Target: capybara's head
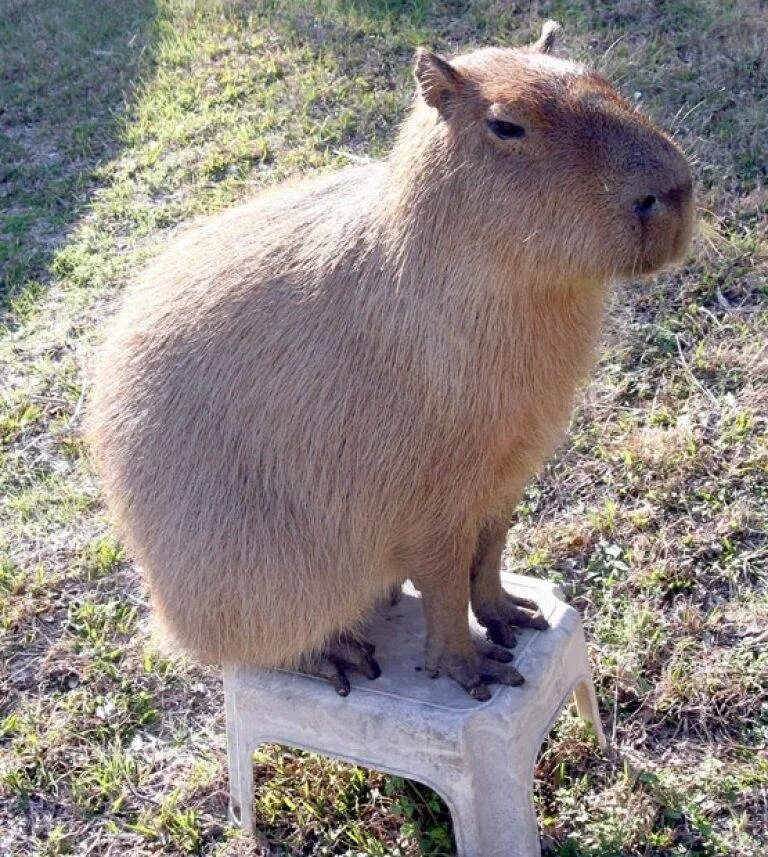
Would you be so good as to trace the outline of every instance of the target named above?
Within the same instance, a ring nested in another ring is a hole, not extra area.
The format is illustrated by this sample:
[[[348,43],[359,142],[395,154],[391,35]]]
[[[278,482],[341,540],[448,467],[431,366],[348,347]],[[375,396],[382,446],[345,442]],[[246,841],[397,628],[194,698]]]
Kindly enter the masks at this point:
[[[548,21],[537,43],[521,49],[485,48],[448,61],[422,48],[416,54],[415,75],[420,87],[410,132],[406,129],[405,138],[419,134],[425,148],[440,152],[426,162],[442,163],[442,183],[448,187],[450,175],[459,176],[463,197],[470,197],[479,223],[466,225],[493,253],[514,253],[520,264],[551,277],[599,279],[647,274],[682,258],[690,241],[694,209],[691,172],[685,157],[674,142],[614,89],[605,78],[583,66],[551,54],[557,24]]]

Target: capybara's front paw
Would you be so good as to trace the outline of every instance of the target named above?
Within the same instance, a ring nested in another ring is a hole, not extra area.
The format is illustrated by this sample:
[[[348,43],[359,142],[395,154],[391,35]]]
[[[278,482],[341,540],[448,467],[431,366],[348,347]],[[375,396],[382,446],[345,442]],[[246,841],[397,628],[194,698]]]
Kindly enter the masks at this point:
[[[482,701],[489,700],[491,693],[488,684],[496,683],[517,686],[524,682],[524,678],[514,667],[495,658],[493,652],[490,656],[482,654],[478,651],[468,654],[445,651],[438,656],[427,661],[427,673],[434,678],[443,675],[454,679],[475,699]]]
[[[550,626],[535,602],[502,592],[502,598],[489,604],[473,605],[473,609],[479,623],[485,627],[488,639],[493,643],[511,648],[515,646],[517,641],[516,634],[517,629],[528,627],[538,630],[545,630]]]

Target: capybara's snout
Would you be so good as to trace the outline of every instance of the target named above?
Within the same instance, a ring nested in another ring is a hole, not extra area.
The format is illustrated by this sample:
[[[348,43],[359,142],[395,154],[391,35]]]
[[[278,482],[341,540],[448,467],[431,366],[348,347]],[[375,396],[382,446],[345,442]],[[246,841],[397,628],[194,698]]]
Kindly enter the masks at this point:
[[[654,168],[639,173],[628,185],[623,201],[627,217],[633,222],[637,242],[631,274],[648,274],[664,266],[681,260],[687,251],[691,240],[694,217],[694,203],[693,182],[690,167],[684,155],[670,142],[663,138],[660,148],[662,155],[654,157]]]

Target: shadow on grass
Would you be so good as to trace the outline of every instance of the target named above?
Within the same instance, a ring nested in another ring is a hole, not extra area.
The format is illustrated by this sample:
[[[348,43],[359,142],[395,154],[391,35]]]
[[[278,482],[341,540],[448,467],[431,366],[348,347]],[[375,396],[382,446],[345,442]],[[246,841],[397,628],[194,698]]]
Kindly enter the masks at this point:
[[[56,2],[52,0],[12,1],[0,20],[0,51],[4,66],[0,81],[0,318],[12,323],[14,315],[43,294],[49,281],[56,250],[65,243],[71,230],[80,219],[98,182],[95,172],[101,164],[113,158],[120,145],[123,118],[137,81],[153,67],[153,47],[158,33],[156,0]]]
[[[80,0],[63,4],[52,0],[12,1],[0,21],[0,50],[4,67],[0,79],[0,324],[11,325],[42,297],[53,278],[62,273],[56,266],[56,252],[70,241],[73,229],[85,217],[94,193],[104,181],[98,170],[115,160],[121,148],[126,118],[141,89],[136,84],[153,73],[160,18],[167,11],[154,0]],[[261,3],[236,4],[226,10],[227,16],[245,16],[257,26],[269,26],[293,40],[332,51],[336,44],[384,28],[391,32],[404,27],[412,39],[412,26],[424,21],[431,5],[425,0],[319,0],[312,2],[265,0]]]

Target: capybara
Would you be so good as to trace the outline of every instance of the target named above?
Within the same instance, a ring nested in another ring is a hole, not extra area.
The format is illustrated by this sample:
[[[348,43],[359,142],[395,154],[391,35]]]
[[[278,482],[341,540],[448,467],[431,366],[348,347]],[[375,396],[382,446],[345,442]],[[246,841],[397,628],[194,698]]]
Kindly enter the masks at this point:
[[[576,387],[591,367],[611,282],[647,274],[681,258],[689,244],[693,215],[692,173],[679,148],[597,73],[551,53],[555,27],[548,23],[537,43],[520,49],[486,47],[448,61],[422,48],[416,54],[417,97],[388,158],[262,193],[176,239],[141,275],[112,324],[97,364],[89,412],[89,432],[116,524],[148,580],[155,611],[176,642],[207,662],[244,662],[265,667],[308,664],[347,693],[346,666],[355,665],[374,678],[379,668],[357,630],[378,599],[407,577],[421,591],[427,626],[427,673],[449,675],[480,700],[489,697],[488,682],[520,683],[507,649],[519,624],[547,625],[537,613],[503,593],[498,563],[508,522],[522,487],[565,433]],[[467,614],[470,603],[492,642],[479,648],[470,637]]]

